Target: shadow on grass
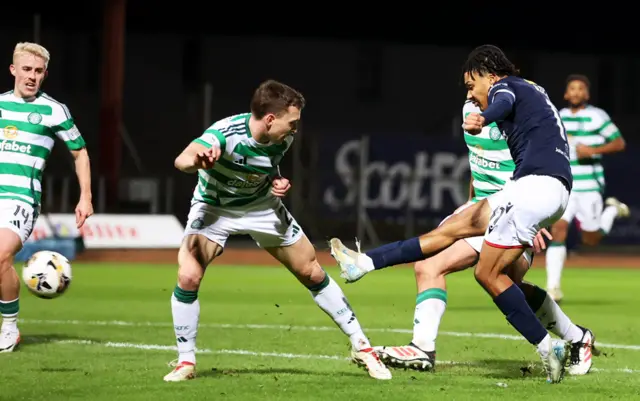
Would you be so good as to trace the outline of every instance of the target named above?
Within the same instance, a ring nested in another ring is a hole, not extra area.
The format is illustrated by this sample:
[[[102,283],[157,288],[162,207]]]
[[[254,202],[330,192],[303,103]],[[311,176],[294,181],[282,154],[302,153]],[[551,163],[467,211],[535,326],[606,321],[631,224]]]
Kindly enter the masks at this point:
[[[485,359],[483,359],[464,364],[438,365],[436,371],[461,370],[468,370],[470,375],[473,375],[498,379],[516,379],[520,378],[527,379],[540,379],[544,380],[545,376],[542,369],[542,365],[532,360]]]
[[[231,368],[227,369],[223,368],[215,368],[204,371],[198,371],[198,377],[214,377],[253,375],[273,375],[275,381],[279,380],[278,375],[293,375],[316,376],[344,376],[368,378],[368,374],[364,371],[360,371],[356,370],[352,372],[338,371],[333,372],[321,371],[317,371],[305,369],[293,368],[280,368],[276,367],[272,368],[264,367],[257,367],[255,368],[240,368],[242,369]]]

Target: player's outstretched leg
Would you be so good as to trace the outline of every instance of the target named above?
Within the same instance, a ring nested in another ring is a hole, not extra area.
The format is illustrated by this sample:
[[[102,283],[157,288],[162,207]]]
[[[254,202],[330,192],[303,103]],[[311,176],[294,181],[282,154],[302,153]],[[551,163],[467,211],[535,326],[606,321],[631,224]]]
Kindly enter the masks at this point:
[[[16,271],[13,266],[14,255],[22,248],[22,243],[20,238],[16,233],[9,229],[5,228],[0,228],[0,313],[2,316],[2,325],[0,329],[0,352],[11,352],[16,348],[20,341],[20,334],[17,324],[17,320],[19,309],[19,301],[20,281]]]
[[[451,245],[459,239],[484,235],[491,212],[491,208],[485,199],[452,216],[436,229],[422,236],[386,244],[363,253],[354,251],[346,247],[338,238],[330,239],[330,247],[331,253],[338,263],[342,271],[341,276],[349,283],[357,281],[369,272],[400,264],[417,262],[434,255]]]
[[[408,368],[420,371],[427,371],[435,368],[436,358],[436,340],[440,323],[445,312],[447,301],[447,296],[445,275],[465,269],[475,264],[478,255],[475,249],[464,240],[458,240],[450,247],[430,258],[415,264],[416,281],[418,290],[414,315],[413,337],[409,345],[383,347],[379,352],[382,360],[389,366]]]
[[[367,369],[370,376],[376,379],[386,380],[391,379],[391,373],[380,360],[363,331],[357,318],[340,287],[322,268],[318,262],[314,248],[306,236],[302,237],[292,245],[265,249],[291,271],[301,283],[307,287],[317,305],[335,322],[345,335],[349,337],[352,348],[351,354],[353,362]]]
[[[194,234],[186,236],[179,251],[178,257],[179,267],[177,284],[171,296],[171,307],[175,334],[177,342],[178,358],[174,369],[164,377],[165,381],[172,382],[183,381],[195,378],[196,358],[196,341],[200,310],[200,306],[198,298],[198,290],[206,268],[220,251],[222,247],[203,236]]]

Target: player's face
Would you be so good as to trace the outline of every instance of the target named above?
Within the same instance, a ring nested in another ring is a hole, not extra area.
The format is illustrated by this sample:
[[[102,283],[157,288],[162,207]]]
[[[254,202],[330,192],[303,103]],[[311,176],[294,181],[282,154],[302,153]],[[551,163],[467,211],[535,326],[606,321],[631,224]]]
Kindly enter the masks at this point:
[[[475,74],[464,73],[464,80],[467,90],[467,99],[473,101],[481,110],[485,110],[488,106],[488,92],[492,85],[497,81],[497,77],[492,74],[485,74],[473,73]]]
[[[35,96],[39,90],[46,76],[47,72],[44,59],[35,55],[27,53],[18,55],[10,67],[10,72],[15,78],[15,84],[14,91],[15,95],[25,98]]]
[[[573,107],[577,108],[582,106],[588,102],[589,98],[589,91],[586,84],[581,81],[576,80],[570,82],[567,86],[564,98],[569,104],[572,108]]]
[[[301,116],[301,111],[296,107],[290,106],[287,110],[279,115],[271,114],[267,115],[266,122],[268,130],[268,135],[271,142],[279,144],[283,142],[288,136],[293,135],[297,132],[298,127]]]

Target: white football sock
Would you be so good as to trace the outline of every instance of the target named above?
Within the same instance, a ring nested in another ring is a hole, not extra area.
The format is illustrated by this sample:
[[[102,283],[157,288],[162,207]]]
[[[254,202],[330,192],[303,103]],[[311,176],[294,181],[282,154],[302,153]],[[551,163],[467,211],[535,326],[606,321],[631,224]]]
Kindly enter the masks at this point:
[[[312,296],[317,305],[326,313],[329,315],[338,326],[349,338],[352,345],[353,349],[358,350],[369,348],[371,347],[370,342],[363,332],[359,322],[356,317],[343,292],[336,282],[327,274],[324,281],[314,288],[309,289]]]
[[[606,235],[610,232],[614,221],[618,214],[618,209],[614,206],[607,206],[601,215],[601,220],[600,228],[602,232]]]
[[[171,301],[174,329],[177,341],[177,345],[179,356],[178,361],[183,362],[196,363],[196,340],[200,309],[200,305],[198,299],[189,303],[179,301],[174,292],[171,297]]]
[[[416,301],[416,305],[414,315],[414,323],[412,343],[425,351],[435,351],[435,343],[442,317],[445,313],[447,296],[446,290],[435,288],[431,288],[418,294]]]
[[[8,301],[0,301],[0,313],[2,316],[2,330],[17,331],[17,320],[19,309],[19,297],[14,300]]]
[[[547,294],[547,295],[542,305],[538,311],[536,311],[536,315],[544,327],[564,340],[574,343],[579,341],[582,339],[583,333],[581,329],[572,322],[570,318],[566,315],[555,301]]]

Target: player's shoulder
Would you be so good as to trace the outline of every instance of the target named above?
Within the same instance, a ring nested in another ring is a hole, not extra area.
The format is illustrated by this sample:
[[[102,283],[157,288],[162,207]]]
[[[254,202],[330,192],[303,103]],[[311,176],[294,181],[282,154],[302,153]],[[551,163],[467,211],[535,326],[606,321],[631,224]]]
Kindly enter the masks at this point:
[[[69,109],[66,104],[54,98],[48,94],[40,91],[35,101],[36,104],[46,105],[50,107],[52,112],[52,116],[62,122],[68,120],[73,119]]]
[[[10,90],[0,94],[0,100],[5,100],[11,97],[13,97],[13,90]]]
[[[463,114],[463,119],[468,114],[474,112],[480,113],[481,111],[479,107],[472,101],[470,100],[466,100],[463,106],[462,110]]]
[[[564,107],[559,110],[560,117],[561,116],[569,116],[573,113],[571,111],[568,107]]]
[[[590,115],[593,121],[596,121],[602,123],[606,122],[610,120],[610,117],[608,113],[604,110],[598,107],[591,105],[587,105],[585,109],[585,112]]]
[[[211,129],[217,130],[224,133],[226,132],[230,133],[245,133],[247,129],[247,126],[250,115],[250,113],[242,113],[226,117],[217,121],[212,124]]]

